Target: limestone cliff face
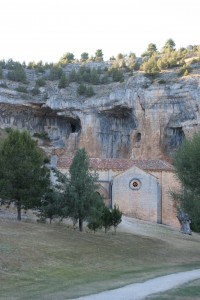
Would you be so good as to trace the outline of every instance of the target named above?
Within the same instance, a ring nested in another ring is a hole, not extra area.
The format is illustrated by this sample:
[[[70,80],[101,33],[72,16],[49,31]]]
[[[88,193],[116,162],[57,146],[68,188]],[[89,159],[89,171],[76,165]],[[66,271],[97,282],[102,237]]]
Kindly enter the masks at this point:
[[[24,100],[21,94],[10,88],[0,88],[0,128],[17,127],[21,129],[27,129],[33,134],[46,132],[50,140],[47,146],[58,153],[70,154],[80,147],[85,147],[90,157],[100,157],[146,159],[168,158],[176,147],[180,144],[183,138],[192,134],[200,129],[200,68],[197,64],[190,76],[178,77],[174,71],[167,71],[152,81],[139,72],[127,77],[123,83],[113,83],[94,86],[95,96],[88,98],[77,96],[75,83],[64,89],[59,89],[51,82],[41,89],[41,96],[35,97],[31,96]],[[42,93],[46,96],[41,97]]]

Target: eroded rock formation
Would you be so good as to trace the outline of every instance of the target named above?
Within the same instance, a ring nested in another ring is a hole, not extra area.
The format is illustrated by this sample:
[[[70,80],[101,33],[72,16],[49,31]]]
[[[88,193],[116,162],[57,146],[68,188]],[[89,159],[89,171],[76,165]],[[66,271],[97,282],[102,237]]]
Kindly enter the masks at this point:
[[[29,130],[32,135],[39,133],[46,133],[49,138],[49,147],[58,153],[59,151],[71,154],[78,147],[85,147],[91,157],[148,159],[169,158],[174,149],[180,144],[185,136],[191,135],[196,131],[200,130],[200,114],[199,110],[200,100],[200,68],[198,65],[189,76],[178,77],[175,71],[166,71],[154,80],[145,77],[141,72],[137,72],[126,78],[123,83],[114,83],[94,86],[95,95],[89,99],[77,95],[76,90],[77,86],[74,82],[64,89],[58,89],[54,83],[48,82],[41,92],[46,96],[27,96],[24,101],[21,94],[8,87],[8,89],[0,88],[0,128],[13,127]]]

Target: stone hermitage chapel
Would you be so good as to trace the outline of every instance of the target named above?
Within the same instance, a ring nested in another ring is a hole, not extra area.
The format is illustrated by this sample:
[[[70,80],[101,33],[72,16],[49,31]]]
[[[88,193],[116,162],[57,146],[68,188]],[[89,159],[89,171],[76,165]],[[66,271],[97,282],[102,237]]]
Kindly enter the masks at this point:
[[[178,183],[174,175],[174,171],[173,166],[166,162],[159,160],[138,160],[122,159],[100,158],[90,158],[89,163],[89,168],[92,170],[96,170],[99,176],[99,192],[104,198],[105,203],[111,208],[116,204],[122,212],[123,214],[137,218],[146,221],[154,222],[171,226],[178,229],[180,226],[177,217],[176,205],[171,198],[169,193],[170,189],[178,188]],[[57,168],[63,173],[68,173],[73,158],[63,156],[54,158],[56,159]]]

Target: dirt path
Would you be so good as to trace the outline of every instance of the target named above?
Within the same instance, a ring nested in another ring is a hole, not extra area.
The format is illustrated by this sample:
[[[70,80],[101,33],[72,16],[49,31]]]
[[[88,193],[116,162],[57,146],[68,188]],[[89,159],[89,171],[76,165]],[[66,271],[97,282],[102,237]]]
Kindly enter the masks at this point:
[[[190,281],[200,278],[200,269],[191,271],[183,272],[159,277],[140,283],[128,285],[124,287],[113,290],[101,292],[101,293],[83,297],[77,298],[77,300],[134,300],[140,300],[152,294],[162,292],[176,287]]]

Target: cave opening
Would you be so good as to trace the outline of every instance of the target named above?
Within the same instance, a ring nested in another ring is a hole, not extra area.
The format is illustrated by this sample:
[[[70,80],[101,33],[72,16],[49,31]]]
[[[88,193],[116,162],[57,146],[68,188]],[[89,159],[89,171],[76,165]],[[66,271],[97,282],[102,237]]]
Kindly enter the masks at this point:
[[[139,131],[136,135],[136,141],[138,144],[141,140],[141,133]]]
[[[163,147],[165,154],[170,155],[174,152],[173,151],[177,149],[182,143],[185,138],[185,135],[182,127],[181,126],[179,127],[167,127],[165,131]]]
[[[71,123],[70,126],[71,124],[71,133],[75,133],[77,130],[76,125]]]

